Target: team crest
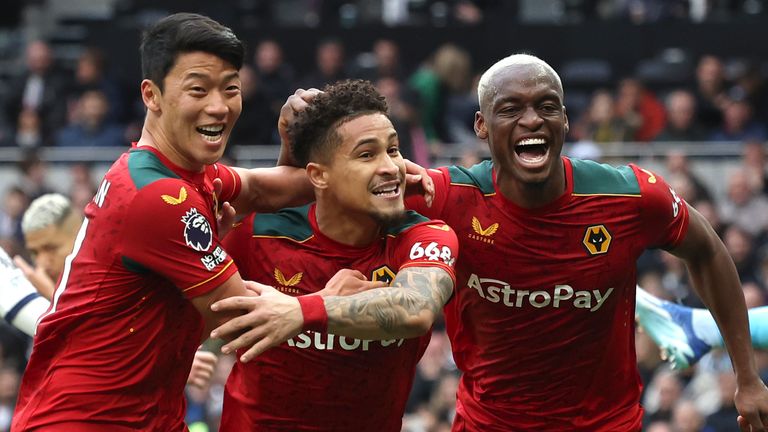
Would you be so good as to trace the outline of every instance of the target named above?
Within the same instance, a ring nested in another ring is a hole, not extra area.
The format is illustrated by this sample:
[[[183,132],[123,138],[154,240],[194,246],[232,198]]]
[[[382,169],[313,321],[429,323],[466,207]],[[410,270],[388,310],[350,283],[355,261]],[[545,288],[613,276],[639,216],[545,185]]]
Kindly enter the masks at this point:
[[[184,237],[186,244],[193,249],[200,252],[208,251],[212,244],[213,235],[211,227],[205,216],[199,213],[196,208],[191,208],[180,220],[185,224]]]
[[[382,281],[390,285],[393,281],[395,277],[395,273],[386,265],[384,265],[379,267],[372,271],[371,277],[371,281]]]
[[[163,194],[161,197],[164,202],[171,205],[178,205],[184,202],[187,198],[188,194],[186,188],[182,186],[180,189],[178,198],[170,195]]]
[[[611,235],[604,225],[594,225],[587,228],[583,240],[583,244],[591,255],[598,255],[607,253],[612,239]]]
[[[303,273],[299,272],[287,279],[282,272],[276,267],[274,271],[274,276],[279,285],[287,287],[293,286],[297,285],[301,281],[303,277]]]

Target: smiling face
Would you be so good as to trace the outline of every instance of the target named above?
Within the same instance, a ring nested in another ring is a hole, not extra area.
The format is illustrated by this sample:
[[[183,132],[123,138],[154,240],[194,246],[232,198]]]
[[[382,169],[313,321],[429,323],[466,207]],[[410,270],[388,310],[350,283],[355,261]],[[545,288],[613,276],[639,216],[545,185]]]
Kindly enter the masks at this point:
[[[198,51],[179,54],[174,65],[164,79],[163,92],[149,80],[142,81],[142,95],[149,111],[146,127],[158,149],[162,152],[174,163],[188,170],[199,171],[205,166],[218,161],[222,156],[233,127],[242,110],[242,103],[238,70],[220,57],[207,53]]]
[[[340,142],[331,159],[324,169],[327,183],[323,193],[330,198],[348,215],[359,214],[366,215],[381,224],[390,224],[400,219],[404,213],[405,163],[399,151],[399,143],[397,134],[391,122],[385,115],[377,113],[359,116],[340,125],[335,132]]]
[[[475,119],[475,129],[478,137],[488,141],[501,188],[516,189],[535,188],[540,191],[543,186],[547,197],[553,199],[562,193],[563,173],[560,155],[568,128],[568,121],[563,104],[562,90],[556,77],[543,65],[533,63],[529,64],[512,64],[497,71],[488,83],[493,90],[488,92]]]

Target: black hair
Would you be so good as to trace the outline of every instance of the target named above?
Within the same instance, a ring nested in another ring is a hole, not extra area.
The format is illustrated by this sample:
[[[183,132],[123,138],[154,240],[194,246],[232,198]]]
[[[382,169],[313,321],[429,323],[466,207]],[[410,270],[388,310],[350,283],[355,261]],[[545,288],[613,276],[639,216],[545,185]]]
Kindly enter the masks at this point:
[[[200,51],[212,54],[229,63],[238,70],[242,67],[245,51],[243,42],[238,39],[232,30],[205,16],[191,13],[177,13],[162,19],[143,32],[140,51],[143,78],[148,79],[155,83],[162,92],[164,79],[175,63],[179,54],[196,51]]]
[[[322,93],[318,94],[305,110],[299,113],[295,122],[288,127],[288,132],[292,145],[293,156],[300,164],[305,165],[311,161],[318,161],[325,162],[329,160],[332,150],[341,143],[336,131],[339,126],[347,121],[363,115],[376,113],[387,114],[387,105],[383,96],[378,93],[371,82],[364,80],[343,80],[324,87]]]

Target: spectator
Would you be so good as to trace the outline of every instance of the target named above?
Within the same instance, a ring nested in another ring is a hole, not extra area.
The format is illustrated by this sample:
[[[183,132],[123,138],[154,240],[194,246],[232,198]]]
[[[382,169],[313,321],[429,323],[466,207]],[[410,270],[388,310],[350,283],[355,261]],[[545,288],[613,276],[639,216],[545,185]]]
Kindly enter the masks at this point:
[[[42,128],[39,115],[34,109],[23,109],[19,115],[15,135],[15,141],[11,142],[22,149],[32,149],[41,146],[43,142]]]
[[[271,110],[266,90],[252,67],[248,65],[243,65],[239,72],[241,83],[242,111],[236,128],[233,129],[230,138],[231,145],[227,148],[230,152],[237,144],[252,145],[279,144],[279,138],[276,131],[277,117]]]
[[[670,150],[667,155],[666,167],[670,174],[679,175],[686,177],[690,183],[692,190],[692,194],[690,198],[686,197],[686,201],[690,202],[694,202],[698,200],[712,200],[712,194],[700,179],[691,170],[688,157],[684,152],[677,150]],[[678,193],[681,191],[675,189]]]
[[[5,113],[10,124],[18,124],[21,113],[27,109],[37,113],[40,120],[42,135],[44,144],[48,145],[52,143],[54,132],[66,122],[66,111],[65,98],[66,78],[54,68],[51,50],[46,42],[38,40],[30,43],[26,49],[26,71],[10,83],[8,95],[5,102]]]
[[[635,130],[632,140],[644,142],[652,140],[665,126],[665,114],[663,106],[653,93],[645,88],[638,79],[626,78],[619,83],[616,100],[616,112],[618,117]]]
[[[577,124],[574,132],[579,140],[583,140],[598,143],[608,143],[632,141],[636,129],[623,119],[616,116],[614,98],[611,92],[606,89],[599,89],[594,92],[589,106]]]
[[[446,122],[447,106],[451,93],[467,91],[469,85],[471,70],[471,60],[469,54],[464,50],[452,44],[446,44],[439,47],[429,62],[424,65],[409,78],[409,85],[420,95],[421,103],[422,124],[428,139],[431,143],[442,142],[450,142],[450,135]]]
[[[341,40],[335,39],[326,39],[319,44],[316,51],[316,63],[315,70],[301,79],[299,87],[306,89],[311,88],[321,88],[326,85],[347,78],[347,73],[345,69],[345,49]],[[282,98],[286,96],[283,93]]]
[[[696,114],[696,100],[693,94],[689,91],[680,89],[672,92],[667,96],[665,102],[667,122],[663,130],[655,137],[655,141],[682,142],[687,142],[702,141],[706,139],[707,135],[703,127],[697,123]]]
[[[718,373],[718,383],[721,396],[719,409],[707,417],[705,424],[712,432],[731,432],[734,428],[733,420],[738,416],[738,412],[735,407],[733,397],[736,390],[736,379],[735,374],[731,371]]]
[[[672,419],[672,427],[675,432],[704,432],[704,417],[692,401],[683,399],[674,407]]]
[[[382,78],[376,82],[376,90],[385,97],[389,110],[389,117],[398,134],[400,150],[404,158],[411,160],[423,166],[430,164],[430,155],[425,133],[421,125],[418,109],[418,98],[412,90],[401,85],[400,81],[394,78]]]
[[[735,264],[739,277],[743,284],[759,280],[755,257],[755,239],[746,231],[742,229],[737,225],[731,225],[725,231],[723,238],[724,243]]]
[[[754,120],[752,107],[746,99],[743,98],[739,99],[726,99],[723,106],[723,124],[711,134],[710,139],[714,141],[742,141],[755,140],[764,141],[768,136],[768,131],[763,124]]]
[[[85,92],[91,90],[100,90],[105,97],[108,103],[109,108],[106,118],[108,122],[118,123],[124,120],[125,115],[123,97],[119,86],[116,81],[107,76],[105,58],[101,50],[94,47],[90,47],[85,49],[78,59],[75,74],[75,79],[73,84],[69,90],[68,100],[70,107],[78,103],[78,101]]]
[[[696,71],[695,95],[697,100],[697,116],[698,122],[709,131],[711,131],[721,126],[722,120],[722,113],[721,109],[725,96],[726,84],[723,64],[719,58],[713,55],[705,55],[699,61]]]
[[[671,421],[674,409],[680,399],[683,389],[683,384],[678,374],[667,370],[662,369],[657,372],[647,390],[644,405],[647,409],[645,418],[643,424],[649,424],[658,421]]]
[[[724,222],[735,225],[753,236],[760,236],[768,227],[768,199],[753,188],[750,184],[748,174],[741,169],[731,173],[728,180],[727,195],[720,205],[720,214]]]
[[[404,79],[404,72],[400,60],[400,50],[398,45],[393,41],[389,39],[380,39],[374,42],[373,48],[371,53],[365,53],[358,56],[354,73],[355,77],[368,80],[374,82],[384,78],[393,78],[399,80]]]
[[[108,120],[109,103],[102,90],[88,90],[83,93],[79,99],[72,123],[58,132],[56,139],[56,147],[120,147],[125,145],[124,129]]]
[[[10,428],[12,416],[16,402],[20,380],[20,376],[19,372],[11,368],[2,366],[0,369],[0,431],[8,431]]]
[[[286,96],[294,91],[295,74],[293,68],[284,61],[283,51],[281,47],[275,40],[267,39],[259,43],[254,54],[254,61],[256,78],[255,82],[259,92],[265,100],[268,110],[264,114],[268,116],[262,122],[269,125],[270,131],[274,129]],[[263,141],[263,143],[279,144],[279,138],[276,133],[272,133],[269,141]],[[243,114],[248,116],[248,108],[245,108]],[[238,128],[243,126],[245,122],[240,121]],[[265,112],[260,107],[258,111]]]

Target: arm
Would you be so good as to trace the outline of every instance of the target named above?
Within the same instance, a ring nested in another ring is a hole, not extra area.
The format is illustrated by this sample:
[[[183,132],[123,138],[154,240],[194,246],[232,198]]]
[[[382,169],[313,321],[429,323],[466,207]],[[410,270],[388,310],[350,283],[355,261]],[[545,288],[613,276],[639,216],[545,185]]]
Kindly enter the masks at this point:
[[[324,298],[328,333],[351,337],[373,339],[386,339],[416,337],[429,331],[440,310],[453,293],[454,281],[448,271],[438,266],[420,267],[403,268],[396,276],[392,287],[373,289],[346,297],[334,296]],[[245,362],[292,337],[307,327],[298,298],[285,295],[270,287],[261,286],[259,297],[246,298],[242,297],[228,299],[212,305],[215,310],[248,310],[248,313],[230,321],[212,332],[212,337],[233,336],[246,329],[252,328],[223,347],[221,351],[227,353],[245,347],[252,346],[240,359]]]
[[[675,248],[671,252],[685,261],[695,290],[715,318],[732,361],[737,378],[738,388],[735,399],[736,408],[743,417],[739,422],[744,431],[744,420],[757,427],[764,427],[761,418],[768,419],[768,390],[760,379],[755,365],[748,323],[746,306],[735,266],[723,244],[706,220],[694,209],[688,206],[690,220],[687,233],[683,241]]]
[[[231,297],[242,296],[252,296],[254,293],[246,288],[246,283],[241,278],[240,274],[236,272],[220,285],[214,289],[204,294],[191,298],[191,301],[200,314],[205,324],[205,329],[203,333],[203,340],[207,339],[211,329],[215,328],[225,323],[229,320],[239,315],[238,310],[229,310],[213,311],[210,306],[218,301]]]
[[[240,177],[242,184],[240,192],[237,197],[231,204],[239,214],[245,214],[253,212],[273,212],[283,208],[304,205],[314,200],[314,190],[307,177],[304,169],[287,166],[280,166],[271,168],[257,168],[253,169],[233,168]]]
[[[408,267],[398,272],[391,288],[374,289],[351,296],[333,296],[323,298],[328,316],[328,332],[333,334],[364,339],[387,339],[416,337],[424,334],[429,330],[445,304],[452,295],[454,283],[449,273],[441,267]]]

